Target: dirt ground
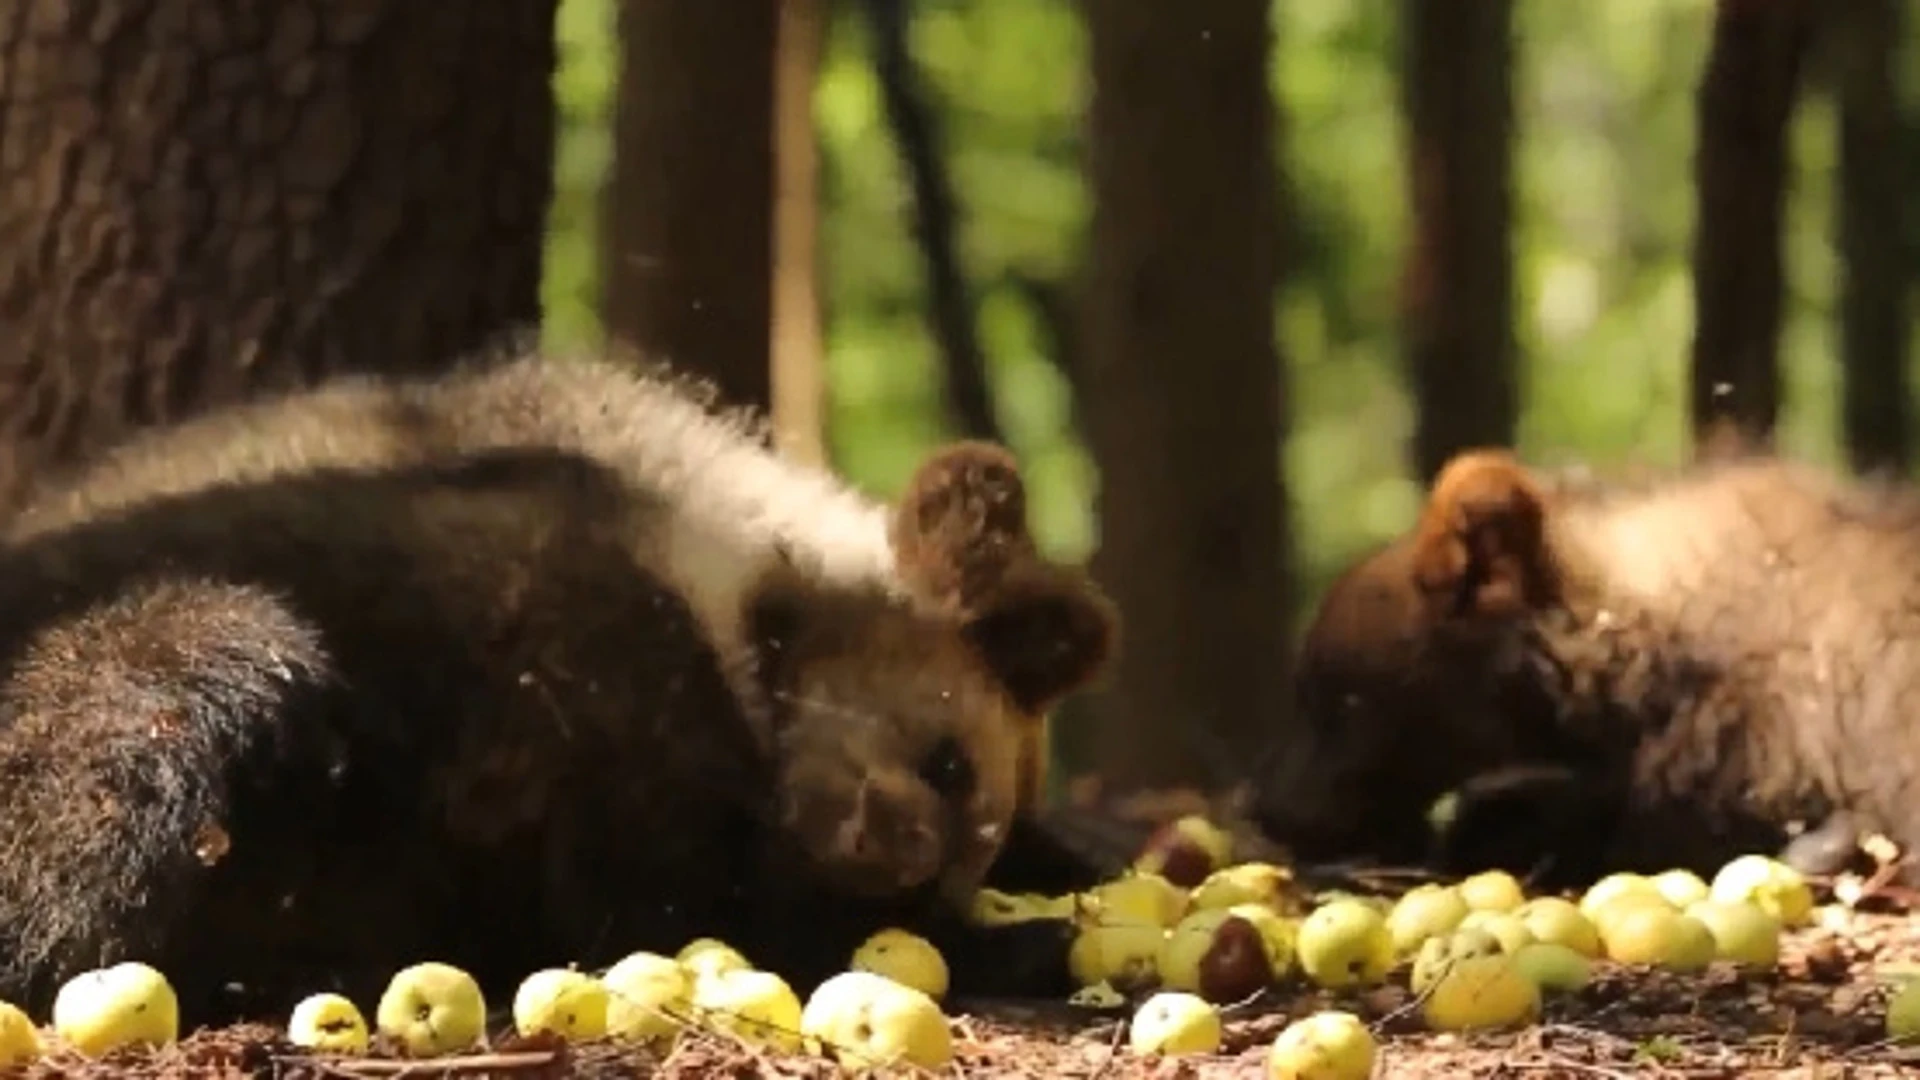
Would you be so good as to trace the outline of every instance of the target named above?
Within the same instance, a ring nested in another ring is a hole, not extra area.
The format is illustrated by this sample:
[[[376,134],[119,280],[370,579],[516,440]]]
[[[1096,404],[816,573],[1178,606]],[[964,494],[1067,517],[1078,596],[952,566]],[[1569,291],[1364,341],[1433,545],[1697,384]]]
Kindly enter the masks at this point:
[[[1876,969],[1920,964],[1920,919],[1912,915],[1912,898],[1879,895],[1871,912],[1824,907],[1815,925],[1789,935],[1778,970],[1745,977],[1718,966],[1703,975],[1684,976],[1596,965],[1593,982],[1579,994],[1548,997],[1541,1023],[1517,1032],[1460,1036],[1426,1032],[1412,1008],[1403,970],[1389,984],[1364,993],[1336,995],[1293,987],[1230,1010],[1223,1053],[1205,1057],[1155,1059],[1133,1056],[1124,1046],[1126,1010],[1104,1013],[1047,1003],[950,1004],[958,1060],[944,1075],[982,1080],[1099,1078],[1114,1080],[1260,1077],[1263,1050],[1288,1020],[1326,1006],[1351,1009],[1372,1023],[1381,1043],[1376,1078],[1505,1077],[1585,1079],[1633,1076],[1704,1078],[1758,1076],[1815,1078],[1920,1076],[1920,1047],[1892,1047],[1881,1036],[1887,985]],[[487,1055],[412,1064],[384,1055],[332,1060],[307,1056],[264,1027],[197,1031],[163,1052],[128,1052],[96,1063],[61,1055],[40,1062],[24,1075],[162,1078],[251,1076],[306,1080],[450,1075],[712,1078],[836,1077],[835,1067],[822,1061],[772,1055],[714,1036],[686,1036],[665,1059],[607,1043],[564,1045],[551,1041],[497,1039]]]

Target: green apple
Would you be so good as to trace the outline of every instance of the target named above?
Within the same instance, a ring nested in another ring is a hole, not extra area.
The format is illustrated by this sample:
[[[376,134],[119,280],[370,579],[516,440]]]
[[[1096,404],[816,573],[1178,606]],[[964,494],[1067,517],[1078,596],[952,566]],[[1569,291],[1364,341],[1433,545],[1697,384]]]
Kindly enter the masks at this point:
[[[1502,951],[1512,953],[1535,940],[1525,921],[1512,911],[1474,910],[1462,921],[1457,929],[1477,929],[1485,931],[1498,940]]]
[[[1421,1013],[1428,1026],[1437,1031],[1467,1031],[1497,1029],[1528,1023],[1538,1017],[1541,1005],[1540,988],[1506,954],[1463,957],[1445,968],[1421,1002]]]
[[[1890,1040],[1901,1044],[1920,1042],[1920,977],[1900,980],[1887,1000],[1885,1012],[1885,1029]]]
[[[1608,957],[1619,964],[1654,966],[1678,972],[1691,972],[1704,969],[1715,957],[1716,945],[1712,934],[1702,922],[1663,905],[1632,905],[1601,925],[1602,940]]]
[[[380,1033],[398,1041],[410,1057],[430,1057],[465,1049],[478,1043],[485,1033],[486,1007],[481,988],[470,974],[450,964],[430,960],[401,969],[391,979],[376,1006],[375,1027]]]
[[[1338,1010],[1324,1010],[1293,1022],[1280,1032],[1270,1046],[1266,1059],[1266,1080],[1367,1080],[1373,1072],[1377,1051],[1376,1040],[1362,1021],[1352,1013]]]
[[[1580,911],[1590,919],[1595,918],[1596,910],[1617,898],[1630,894],[1640,894],[1655,897],[1672,906],[1652,883],[1651,879],[1639,874],[1630,872],[1617,872],[1603,877],[1586,890],[1578,904]]]
[[[1296,947],[1301,967],[1312,981],[1323,988],[1336,989],[1380,983],[1395,962],[1394,940],[1385,920],[1376,908],[1358,901],[1338,900],[1318,907],[1303,920],[1297,932]]]
[[[1652,886],[1675,907],[1683,909],[1698,901],[1708,899],[1710,892],[1708,884],[1692,871],[1682,868],[1666,870],[1650,879]]]
[[[1448,934],[1426,939],[1416,952],[1409,975],[1409,987],[1415,994],[1424,994],[1451,965],[1459,960],[1472,957],[1498,954],[1503,951],[1500,942],[1490,933],[1481,929],[1463,926]]]
[[[700,976],[717,974],[727,971],[752,969],[752,964],[744,955],[727,943],[711,937],[701,937],[687,944],[676,954],[675,959],[697,980]]]
[[[1129,1046],[1137,1054],[1172,1056],[1215,1053],[1219,1048],[1223,1037],[1223,1026],[1220,1016],[1213,1006],[1197,995],[1179,991],[1159,991],[1150,996],[1136,1011],[1129,1026]]]
[[[1771,967],[1779,962],[1781,929],[1778,919],[1756,904],[1747,902],[1737,903],[1704,899],[1687,906],[1686,913],[1706,926],[1716,942],[1716,957],[1742,967]]]
[[[1549,896],[1532,898],[1518,911],[1519,915],[1536,941],[1561,944],[1591,958],[1598,958],[1602,953],[1598,929],[1588,917],[1572,902],[1562,898]]]
[[[1512,954],[1514,966],[1538,985],[1542,991],[1565,992],[1578,990],[1587,985],[1591,977],[1591,961],[1586,955],[1563,944],[1537,941],[1524,946]]]
[[[129,961],[80,973],[59,988],[52,1006],[52,1026],[57,1037],[85,1056],[97,1057],[128,1046],[160,1047],[178,1040],[179,1010],[176,992],[162,973],[143,962]]]
[[[351,1000],[337,993],[324,992],[311,995],[297,1003],[290,1016],[288,1024],[289,1041],[295,1045],[328,1053],[363,1054],[369,1047],[369,1029],[363,1014]]]

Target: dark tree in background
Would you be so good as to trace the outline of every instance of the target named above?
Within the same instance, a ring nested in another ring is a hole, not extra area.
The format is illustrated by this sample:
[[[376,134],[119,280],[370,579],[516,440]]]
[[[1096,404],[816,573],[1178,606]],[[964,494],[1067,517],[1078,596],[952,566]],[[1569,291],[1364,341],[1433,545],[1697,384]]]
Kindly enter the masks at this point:
[[[1906,473],[1912,452],[1913,423],[1908,371],[1910,325],[1906,310],[1912,277],[1905,246],[1916,216],[1911,206],[1915,193],[1903,183],[1904,125],[1896,89],[1896,52],[1908,27],[1904,0],[1850,0],[1828,9],[1832,35],[1828,52],[1839,97],[1838,243],[1842,275],[1839,324],[1843,385],[1843,435],[1852,467],[1861,471]]]
[[[1099,467],[1099,546],[1093,569],[1127,616],[1126,640],[1108,692],[1099,697],[1098,765],[1104,780],[1119,789],[1242,778],[1222,773],[1253,757],[1261,732],[1283,719],[1287,697],[1288,535],[1281,467],[1284,397],[1273,323],[1279,256],[1273,112],[1268,80],[1271,35],[1267,0],[1091,0],[1083,4],[1091,44],[1090,181],[1094,205],[1086,273],[1087,333],[1078,364],[1088,440]]]
[[[1410,381],[1416,406],[1414,462],[1420,481],[1430,481],[1451,455],[1476,445],[1511,445],[1517,410],[1511,242],[1513,100],[1512,0],[1402,0],[1402,109],[1406,118],[1412,238],[1403,280],[1402,314]]]
[[[1788,132],[1819,7],[1810,0],[1717,0],[1709,55],[1698,95],[1694,250],[1695,329],[1692,354],[1690,417],[1696,441],[1726,421],[1745,443],[1770,446],[1780,407],[1779,343],[1783,292],[1783,218],[1788,172]]]
[[[613,114],[614,153],[604,204],[602,324],[610,340],[712,379],[726,403],[770,409],[774,159],[773,102],[780,3],[703,0],[617,0],[621,67]]]
[[[164,423],[223,402],[355,369],[432,370],[502,331],[536,323],[553,138],[554,0],[467,4],[372,0],[349,4],[257,3],[246,0],[99,0],[91,4],[12,3],[0,17],[0,185],[0,439],[0,498],[12,499],[33,472],[86,453],[130,427]]]

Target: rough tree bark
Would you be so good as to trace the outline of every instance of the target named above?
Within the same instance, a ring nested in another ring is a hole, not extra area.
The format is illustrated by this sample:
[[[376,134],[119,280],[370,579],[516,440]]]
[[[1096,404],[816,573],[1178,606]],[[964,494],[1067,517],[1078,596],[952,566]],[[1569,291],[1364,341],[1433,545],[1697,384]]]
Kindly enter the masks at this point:
[[[814,93],[827,27],[827,0],[781,0],[775,85],[775,153],[774,236],[770,389],[776,441],[782,450],[802,460],[825,465],[824,364],[819,289],[818,236],[817,132],[813,116]]]
[[[1851,466],[1861,472],[1905,473],[1912,457],[1913,419],[1908,375],[1909,331],[1906,300],[1911,279],[1905,246],[1913,215],[1902,182],[1903,125],[1896,89],[1895,58],[1907,20],[1902,6],[1907,0],[1852,0],[1831,10],[1834,66],[1840,100],[1838,234],[1843,280],[1840,301],[1843,431]]]
[[[726,404],[771,409],[771,339],[774,161],[773,101],[780,4],[676,0],[618,0],[621,71],[613,118],[614,153],[605,206],[602,323],[611,341],[710,379]]]
[[[994,407],[977,328],[975,303],[959,258],[957,201],[941,152],[938,122],[910,53],[909,0],[866,0],[865,6],[873,35],[874,63],[894,141],[913,196],[915,229],[923,259],[935,338],[943,354],[947,407],[956,426],[966,437],[1005,441]]]
[[[1453,454],[1476,445],[1511,445],[1515,431],[1517,400],[1510,243],[1512,104],[1511,0],[1404,0],[1402,100],[1407,126],[1412,235],[1402,285],[1402,318],[1408,370],[1416,407],[1413,459],[1420,481],[1429,482]]]
[[[1093,214],[1086,286],[1088,322],[1082,364],[1088,439],[1100,470],[1100,543],[1093,568],[1127,615],[1126,644],[1107,693],[1101,694],[1097,760],[1103,778],[1119,789],[1184,782],[1239,780],[1263,729],[1284,721],[1287,700],[1288,534],[1281,464],[1285,389],[1273,334],[1274,294],[1279,273],[1273,110],[1268,83],[1271,34],[1266,0],[1087,0],[1094,87],[1089,120]]]
[[[1778,350],[1783,298],[1782,223],[1787,185],[1788,135],[1817,10],[1808,0],[1717,0],[1710,51],[1697,102],[1696,223],[1693,257],[1696,321],[1692,352],[1690,415],[1696,447],[1705,439],[1732,436],[1753,447],[1771,446],[1780,403]]]
[[[87,453],[131,427],[168,422],[212,405],[354,369],[427,370],[538,318],[541,244],[550,189],[554,0],[493,4],[250,2],[243,0],[99,0],[89,4],[13,3],[0,14],[0,186],[0,499],[13,499],[31,474]]]

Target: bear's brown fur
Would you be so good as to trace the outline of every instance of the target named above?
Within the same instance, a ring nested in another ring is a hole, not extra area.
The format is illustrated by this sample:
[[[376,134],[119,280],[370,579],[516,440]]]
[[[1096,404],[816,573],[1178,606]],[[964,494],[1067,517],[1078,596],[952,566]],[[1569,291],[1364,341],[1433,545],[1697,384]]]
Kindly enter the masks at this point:
[[[952,905],[979,885],[1027,811],[1040,720],[1056,701],[1096,676],[1116,645],[1117,614],[1084,575],[1040,558],[1025,533],[1017,467],[998,447],[959,443],[931,456],[893,509],[764,449],[751,422],[714,413],[673,381],[606,363],[516,356],[437,379],[350,380],[146,434],[42,490],[0,547],[0,994],[44,1008],[57,982],[87,966],[143,957],[172,975],[192,1023],[284,1011],[297,996],[333,986],[368,1004],[392,970],[423,958],[463,963],[499,995],[539,965],[606,963],[635,948],[671,950],[697,934],[717,934],[802,984],[843,964],[859,936],[894,920],[956,934]]]
[[[1726,453],[1677,475],[1635,484],[1575,483],[1528,469],[1503,451],[1462,453],[1438,476],[1416,527],[1349,569],[1328,591],[1302,643],[1297,728],[1278,734],[1277,766],[1259,794],[1263,822],[1303,858],[1421,858],[1428,833],[1422,816],[1441,794],[1466,783],[1475,828],[1530,830],[1563,881],[1613,870],[1687,866],[1706,874],[1735,853],[1778,850],[1794,821],[1818,825],[1835,814],[1913,845],[1920,837],[1920,531],[1920,502],[1912,493],[1850,484],[1809,467],[1761,455]],[[1483,852],[1451,870],[1496,861]]]

